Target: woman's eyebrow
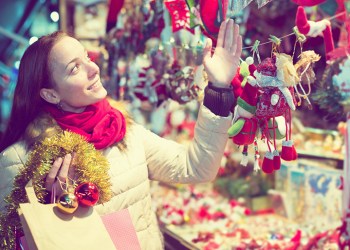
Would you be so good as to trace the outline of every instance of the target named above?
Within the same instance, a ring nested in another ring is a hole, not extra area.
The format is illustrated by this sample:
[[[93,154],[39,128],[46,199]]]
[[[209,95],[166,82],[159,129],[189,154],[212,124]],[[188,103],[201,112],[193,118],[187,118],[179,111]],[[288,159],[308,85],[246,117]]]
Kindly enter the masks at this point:
[[[65,68],[66,70],[69,65],[70,64],[73,62],[77,61],[78,60],[80,59],[77,57],[73,59],[68,63],[67,64]]]
[[[71,61],[67,63],[65,69],[67,69],[68,65],[71,64],[71,63],[76,61],[80,59],[79,57],[75,57],[75,58],[71,60]],[[84,49],[84,54],[88,52],[86,51],[88,50]]]

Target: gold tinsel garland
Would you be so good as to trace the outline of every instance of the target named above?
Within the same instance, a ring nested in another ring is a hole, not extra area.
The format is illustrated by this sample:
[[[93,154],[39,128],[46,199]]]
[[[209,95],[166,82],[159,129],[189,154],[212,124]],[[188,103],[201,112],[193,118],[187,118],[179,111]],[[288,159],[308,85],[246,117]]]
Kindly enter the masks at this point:
[[[6,199],[7,204],[6,212],[0,215],[0,249],[14,249],[15,243],[15,230],[21,234],[22,232],[20,221],[17,213],[17,209],[20,203],[26,203],[28,200],[25,191],[25,186],[32,179],[34,189],[39,202],[47,204],[50,200],[50,194],[45,188],[45,178],[52,165],[53,161],[59,157],[64,157],[66,154],[75,152],[73,167],[75,171],[75,181],[77,185],[84,182],[92,182],[98,187],[100,196],[99,203],[107,202],[112,197],[111,184],[109,174],[109,164],[107,159],[81,136],[71,132],[64,131],[50,138],[47,138],[33,148],[24,167],[20,169],[18,175],[15,177],[12,191]]]

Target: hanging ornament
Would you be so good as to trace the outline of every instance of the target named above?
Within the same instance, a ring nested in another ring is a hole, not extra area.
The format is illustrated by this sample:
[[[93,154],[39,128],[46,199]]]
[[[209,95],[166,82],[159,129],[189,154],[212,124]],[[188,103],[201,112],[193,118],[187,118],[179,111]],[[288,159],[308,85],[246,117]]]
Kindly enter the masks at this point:
[[[78,201],[78,200],[74,193],[68,192],[63,192],[58,198],[56,205],[59,210],[64,213],[70,214],[74,213],[77,209],[79,204]]]
[[[194,31],[190,26],[190,13],[187,5],[185,0],[169,0],[164,2],[164,3],[170,14],[171,18],[172,28],[172,32],[174,33],[182,29],[185,29],[193,33],[194,33]]]
[[[166,99],[165,91],[165,87],[163,83],[156,74],[157,73],[153,67],[149,66],[150,67],[144,67],[140,69],[136,78],[135,77],[136,82],[136,86],[132,87],[130,91],[141,101],[148,101],[151,105],[158,106]]]
[[[96,185],[90,182],[85,182],[87,183],[83,183],[77,186],[74,193],[78,200],[79,204],[86,206],[93,206],[98,202],[99,198],[99,191]]]
[[[181,104],[184,104],[193,100],[197,98],[199,94],[199,88],[194,82],[194,72],[192,67],[188,66],[187,66],[182,69],[178,71],[173,75],[170,78],[168,73],[168,78],[166,79],[166,83],[167,91],[169,94],[169,98],[174,99],[172,100],[176,101]]]
[[[220,26],[222,22],[226,19],[226,14],[228,6],[228,0],[200,0],[200,10],[199,8],[200,16],[201,20],[203,24],[203,30],[204,34],[208,36],[213,40],[214,44],[215,45]]]
[[[314,63],[315,63],[320,60],[321,57],[312,50],[308,50],[310,51],[305,51],[300,54],[299,59],[294,66],[300,78],[300,79],[299,83],[294,86],[295,91],[298,98],[298,106],[302,105],[301,104],[301,100],[304,99],[307,101],[308,106],[311,111],[312,107],[312,106],[310,101],[308,97],[311,93],[311,84],[315,82],[316,78],[315,74],[313,70]],[[304,89],[303,84],[308,86],[307,90]]]
[[[254,143],[257,130],[260,129],[261,139],[265,140],[268,148],[262,163],[262,170],[266,173],[271,173],[275,170],[279,170],[281,163],[281,159],[288,161],[297,159],[297,155],[291,139],[291,110],[295,110],[295,102],[293,88],[299,81],[299,77],[294,67],[291,56],[283,53],[278,53],[280,43],[275,37],[270,36],[274,43],[272,56],[265,59],[257,66],[255,72],[251,75],[247,75],[247,81],[238,99],[236,108],[234,114],[233,124],[228,131],[228,134],[232,139],[235,144],[247,146]],[[276,139],[287,138],[282,143],[282,147],[281,156],[277,149]],[[254,168],[259,169],[258,161],[259,157],[256,152]],[[283,132],[281,128],[287,128]],[[246,154],[247,150],[242,153]]]

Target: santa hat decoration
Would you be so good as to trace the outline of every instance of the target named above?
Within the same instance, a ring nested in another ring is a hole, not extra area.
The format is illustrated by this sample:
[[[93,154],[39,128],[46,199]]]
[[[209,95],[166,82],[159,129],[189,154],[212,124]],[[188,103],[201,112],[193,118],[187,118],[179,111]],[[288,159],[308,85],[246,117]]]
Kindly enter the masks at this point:
[[[236,74],[231,82],[231,84],[235,98],[236,100],[242,93],[243,89],[241,85],[242,81],[242,76],[240,74],[240,68],[237,68]]]
[[[256,110],[258,92],[258,88],[256,87],[255,86],[255,81],[249,81],[248,79],[248,83],[244,85],[243,90],[240,96],[237,101],[238,106],[239,106],[248,112],[252,114],[254,114]],[[248,66],[249,72],[245,73],[245,77],[249,78],[247,74],[253,74],[256,68],[251,57],[246,58],[246,62]]]
[[[256,71],[256,67],[254,64],[254,59],[251,57],[247,57],[245,61],[241,62],[240,66],[237,70],[236,74],[231,83],[231,85],[233,88],[234,96],[238,99],[239,95],[240,97],[243,91],[243,88],[246,84],[248,76],[253,76],[255,69]]]
[[[322,35],[324,40],[325,47],[325,51],[326,57],[329,52],[330,52],[334,50],[334,43],[333,38],[330,21],[325,19],[316,22],[312,21],[308,21],[307,16],[303,7],[299,6],[297,10],[296,18],[295,22],[297,27],[300,32],[301,33],[307,36],[316,37]]]

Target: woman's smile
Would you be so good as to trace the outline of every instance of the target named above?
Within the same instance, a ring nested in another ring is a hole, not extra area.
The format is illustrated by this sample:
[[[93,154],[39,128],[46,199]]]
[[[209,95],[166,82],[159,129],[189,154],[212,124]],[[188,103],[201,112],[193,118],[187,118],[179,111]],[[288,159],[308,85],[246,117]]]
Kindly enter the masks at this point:
[[[101,87],[102,85],[102,84],[99,78],[96,82],[88,87],[88,90],[95,90]]]

